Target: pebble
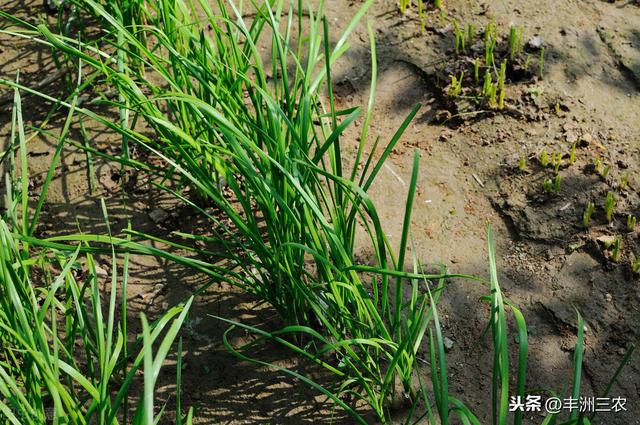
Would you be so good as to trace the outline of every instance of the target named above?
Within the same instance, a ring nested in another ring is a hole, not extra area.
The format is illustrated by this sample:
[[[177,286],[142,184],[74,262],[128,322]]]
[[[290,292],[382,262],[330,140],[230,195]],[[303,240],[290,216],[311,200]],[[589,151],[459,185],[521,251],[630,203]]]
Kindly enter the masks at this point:
[[[161,208],[156,208],[149,213],[149,216],[154,223],[158,224],[167,220],[170,216],[168,212]]]
[[[454,345],[454,341],[448,337],[444,337],[443,341],[445,349],[448,351],[452,349]]]

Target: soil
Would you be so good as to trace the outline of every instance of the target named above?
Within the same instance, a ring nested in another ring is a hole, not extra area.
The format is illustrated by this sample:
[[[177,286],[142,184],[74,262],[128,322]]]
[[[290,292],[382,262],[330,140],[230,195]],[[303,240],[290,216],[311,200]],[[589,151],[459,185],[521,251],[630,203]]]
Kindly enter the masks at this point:
[[[368,14],[376,34],[379,90],[369,137],[389,140],[417,101],[424,105],[393,152],[371,192],[392,243],[399,243],[407,187],[415,149],[421,152],[421,169],[411,225],[415,254],[426,262],[442,262],[451,272],[487,276],[487,226],[493,225],[500,283],[506,297],[524,312],[530,334],[528,387],[561,390],[571,383],[573,348],[576,341],[576,309],[585,317],[585,352],[582,394],[600,396],[630,344],[640,342],[640,279],[630,271],[633,253],[640,256],[639,230],[627,231],[627,214],[640,215],[640,92],[640,6],[634,1],[569,0],[562,1],[446,0],[444,23],[436,11],[428,11],[426,30],[422,34],[415,10],[401,16],[394,1],[380,0]],[[196,423],[258,424],[263,423],[351,423],[346,416],[305,384],[271,368],[240,361],[223,347],[222,336],[228,325],[210,315],[277,327],[274,312],[232,287],[215,284],[197,299],[184,332],[184,405],[196,407]],[[193,214],[158,192],[141,176],[122,174],[119,166],[105,161],[95,161],[95,188],[87,185],[87,157],[77,149],[65,148],[57,175],[49,191],[41,235],[105,231],[99,199],[106,202],[116,232],[130,221],[134,229],[166,237],[172,231],[203,226]],[[510,24],[523,28],[527,49],[542,42],[545,48],[544,74],[507,77],[504,111],[447,99],[447,73],[460,68],[454,50],[452,18],[480,29],[493,20],[504,40]],[[480,299],[488,288],[460,280],[448,288],[440,306],[445,335],[453,341],[447,357],[451,393],[462,399],[486,424],[490,419],[491,340],[482,336],[489,310]],[[133,324],[141,310],[152,315],[184,299],[204,278],[185,268],[160,259],[138,256],[131,261],[130,313]],[[351,48],[333,73],[341,107],[366,105],[371,72],[367,28],[363,23],[352,36]],[[22,83],[33,86],[55,71],[49,50],[0,34],[0,78],[14,80],[19,69]],[[627,398],[627,412],[601,414],[600,422],[610,424],[640,424],[640,364],[637,351],[609,395]],[[35,189],[42,180],[56,147],[52,138],[36,137],[29,144],[29,169]],[[256,358],[324,378],[275,344],[253,354]],[[335,34],[346,26],[361,2],[350,0],[334,0],[325,6]],[[556,179],[553,170],[540,164],[541,151],[563,154],[559,194],[542,190],[544,179]],[[42,1],[1,0],[1,10],[29,17],[43,13]],[[25,120],[39,126],[50,108],[37,99],[24,97]],[[116,153],[120,142],[87,121],[93,146]],[[165,367],[157,397],[173,404],[175,363]],[[4,145],[10,139],[11,101],[1,101],[0,116]],[[615,212],[609,224],[602,205],[608,191],[617,192]],[[622,237],[621,256],[615,263],[609,242],[616,234]],[[356,149],[359,126],[348,133],[345,157]],[[589,201],[596,205],[588,228],[583,225],[583,211]],[[58,133],[65,118],[54,114],[46,128]],[[44,89],[54,95],[62,91],[60,79],[53,79]],[[610,166],[607,176],[598,175],[593,158],[602,158],[602,168]],[[249,335],[233,332],[234,343],[250,341]],[[575,142],[575,162],[569,166],[569,152]],[[528,416],[529,423],[540,423],[542,416]],[[10,99],[11,93],[0,90],[0,99]],[[102,268],[109,269],[109,260],[100,258]],[[620,187],[623,176],[629,175],[625,189]],[[526,158],[526,168],[519,168],[520,158]]]

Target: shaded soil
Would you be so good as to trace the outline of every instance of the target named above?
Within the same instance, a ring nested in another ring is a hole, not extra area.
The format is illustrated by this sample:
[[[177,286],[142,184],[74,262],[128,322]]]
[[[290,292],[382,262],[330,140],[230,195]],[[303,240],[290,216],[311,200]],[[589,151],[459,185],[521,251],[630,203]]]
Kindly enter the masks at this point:
[[[444,23],[435,11],[428,12],[426,30],[422,35],[415,11],[401,17],[394,1],[381,0],[368,15],[375,27],[379,67],[378,94],[369,137],[389,140],[416,102],[424,104],[371,190],[391,242],[398,244],[414,149],[421,150],[422,164],[412,223],[415,254],[426,262],[443,262],[452,272],[487,275],[486,224],[494,225],[500,283],[507,297],[524,312],[530,332],[529,387],[560,390],[571,383],[571,363],[576,336],[576,308],[585,317],[586,343],[582,392],[586,395],[600,395],[629,345],[640,341],[640,280],[630,271],[632,255],[640,256],[638,230],[626,231],[627,214],[640,215],[640,123],[640,8],[635,2],[587,0],[497,1],[447,0]],[[198,298],[183,334],[186,366],[183,376],[186,406],[196,406],[197,423],[350,423],[345,415],[304,384],[269,368],[242,362],[225,350],[221,338],[227,326],[210,315],[256,324],[277,322],[273,312],[232,287],[214,285]],[[131,220],[134,229],[164,236],[173,230],[202,227],[195,216],[152,188],[142,176],[122,175],[118,165],[96,160],[94,189],[89,191],[85,154],[67,147],[63,152],[60,170],[50,189],[41,234],[105,231],[99,204],[104,197],[117,232]],[[454,54],[452,18],[480,29],[493,20],[504,38],[510,25],[523,26],[525,42],[536,36],[544,41],[546,56],[544,77],[508,78],[505,112],[474,106],[472,114],[459,114],[469,106],[447,99],[442,75],[461,66]],[[488,316],[488,307],[479,300],[487,288],[465,282],[454,282],[441,302],[444,333],[454,343],[448,354],[450,392],[465,401],[485,424],[490,414],[491,341],[482,335]],[[156,258],[135,257],[131,265],[130,298],[132,324],[141,310],[152,314],[182,300],[205,279],[193,272]],[[367,104],[371,64],[366,25],[361,25],[352,37],[352,47],[335,71],[336,93],[342,107]],[[0,78],[14,79],[18,69],[23,83],[34,86],[56,70],[48,51],[0,34]],[[640,371],[637,352],[610,393],[627,399],[628,412],[602,414],[601,424],[640,424]],[[29,144],[29,165],[34,187],[43,179],[55,148],[51,138],[35,137]],[[280,347],[268,346],[255,357],[322,378]],[[541,151],[562,153],[560,193],[543,193],[543,180],[556,178],[552,169],[539,164]],[[328,2],[327,13],[337,31],[344,28],[360,3],[340,0]],[[42,12],[41,1],[0,1],[1,10],[33,16]],[[24,99],[27,122],[39,126],[49,107],[28,96]],[[120,143],[87,122],[93,147],[116,152]],[[175,365],[166,367],[158,395],[161,400],[172,400]],[[10,102],[0,104],[1,143],[6,146],[10,132]],[[603,241],[618,234],[623,238],[621,256],[617,264]],[[612,223],[606,221],[603,203],[608,191],[617,193]],[[358,126],[348,132],[345,157],[357,149]],[[589,227],[583,227],[582,214],[589,201],[596,205]],[[65,116],[55,114],[47,127],[58,133]],[[596,172],[595,157],[611,168],[605,179]],[[49,94],[61,93],[60,79],[45,85]],[[237,331],[234,342],[246,342],[249,337]],[[570,149],[576,143],[575,162],[569,166]],[[630,177],[624,191],[619,186],[625,173]],[[123,204],[121,193],[123,183],[128,190]],[[520,158],[526,158],[525,170],[519,168]],[[541,417],[533,416],[529,423],[540,423]],[[372,254],[362,250],[363,261]]]

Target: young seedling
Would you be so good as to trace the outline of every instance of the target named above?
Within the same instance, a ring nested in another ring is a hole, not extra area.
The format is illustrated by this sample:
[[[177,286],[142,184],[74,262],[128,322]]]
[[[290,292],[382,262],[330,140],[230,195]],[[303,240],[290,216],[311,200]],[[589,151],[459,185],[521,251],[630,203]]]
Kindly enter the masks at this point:
[[[418,13],[420,25],[420,30],[422,35],[424,35],[426,26],[426,15],[425,13],[423,0],[418,0]]]
[[[453,97],[456,97],[460,95],[462,89],[462,85],[464,76],[464,71],[462,71],[460,77],[456,79],[456,76],[452,76],[451,79],[451,84],[449,90],[449,95]]]
[[[614,241],[613,244],[613,249],[612,253],[611,258],[613,262],[618,263],[620,259],[621,254],[622,242],[622,238],[619,236],[617,236]]]
[[[491,88],[493,84],[491,74],[488,68],[485,72],[483,86],[483,96],[489,96],[491,92]]]
[[[558,175],[557,174],[554,180],[554,190],[556,194],[559,194],[561,185],[561,177]]]
[[[524,32],[524,28],[522,25],[519,29],[519,32],[517,44],[517,54],[518,56],[521,55],[523,48]]]
[[[400,0],[400,7],[401,13],[405,14],[411,2],[411,0]]]
[[[574,142],[571,147],[569,159],[569,165],[573,165],[575,163],[575,159],[576,153],[577,142]]]
[[[621,190],[626,190],[628,183],[628,179],[629,177],[628,172],[625,172],[621,177],[620,181],[620,185],[619,185]]]
[[[509,31],[508,43],[509,49],[509,56],[511,60],[513,60],[517,52],[517,48],[518,38],[517,30],[515,26],[510,26]]]
[[[435,0],[435,4],[434,2],[436,8],[438,9],[442,9],[443,8],[442,1],[443,0]]]
[[[613,193],[609,191],[606,196],[604,204],[605,214],[608,222],[612,221],[615,204],[615,201]]]
[[[600,157],[596,157],[594,161],[594,168],[597,174],[600,175],[602,174],[602,160]]]
[[[506,93],[504,87],[500,90],[498,103],[500,111],[501,110],[504,109],[504,104]]]
[[[454,27],[455,35],[454,49],[456,54],[458,54],[462,51],[465,51],[465,34],[462,32],[456,19],[454,19],[453,22]]]
[[[549,163],[548,154],[546,150],[546,149],[540,153],[539,160],[541,165],[546,168],[547,167]]]
[[[600,174],[600,177],[604,180],[606,180],[609,174],[611,166],[610,165],[606,165]]]
[[[490,107],[494,109],[497,105],[496,99],[497,93],[497,84],[492,84],[490,88],[489,101]]]
[[[631,262],[632,269],[633,273],[638,274],[640,274],[640,258],[636,258],[634,257]]]
[[[552,164],[554,168],[554,173],[557,175],[561,166],[562,162],[562,154],[553,152],[552,157]]]
[[[480,82],[479,81],[480,62],[480,59],[478,58],[477,57],[474,61],[474,78],[476,83]]]
[[[551,193],[554,189],[554,185],[553,181],[549,178],[545,178],[545,179],[542,186],[543,193]]]
[[[493,22],[489,22],[485,28],[485,64],[488,68],[493,65],[494,52],[496,44],[495,29],[495,25]]]
[[[467,27],[467,45],[471,45],[473,42],[473,40],[475,37],[476,30],[474,25],[472,24],[468,24]]]
[[[589,202],[586,207],[583,213],[583,223],[584,227],[588,227],[591,219],[591,217],[594,211],[595,206],[593,202]]]
[[[524,67],[525,71],[528,71],[530,65],[531,55],[529,54],[527,54],[525,60]]]
[[[637,220],[635,215],[628,215],[627,222],[627,228],[628,232],[633,232],[635,229]]]
[[[523,172],[526,171],[526,157],[524,156],[520,156],[519,160],[518,165],[519,170]]]

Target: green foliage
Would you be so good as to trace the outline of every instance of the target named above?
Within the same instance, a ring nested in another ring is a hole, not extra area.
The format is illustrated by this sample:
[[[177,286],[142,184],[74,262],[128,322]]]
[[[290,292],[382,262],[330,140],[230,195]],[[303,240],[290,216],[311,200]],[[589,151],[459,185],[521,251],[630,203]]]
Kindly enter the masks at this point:
[[[96,261],[91,253],[95,249],[85,241],[75,246],[66,246],[37,239],[32,236],[42,204],[39,200],[35,211],[25,208],[27,197],[24,182],[28,180],[27,155],[20,94],[15,89],[10,156],[18,153],[20,178],[6,178],[6,211],[0,219],[0,360],[0,418],[6,423],[15,425],[52,423],[83,424],[97,423],[114,425],[130,418],[129,423],[139,425],[157,422],[163,417],[163,410],[154,410],[156,380],[189,310],[191,299],[171,309],[150,325],[142,313],[143,335],[133,345],[127,341],[127,289],[129,254],[125,254],[120,269],[114,246],[110,246],[104,251],[111,254],[112,268],[108,291],[102,288],[105,283],[97,272]],[[44,199],[52,174],[57,165],[58,148],[37,199]],[[64,143],[76,98],[60,135],[60,144]],[[135,376],[142,371],[145,377],[144,386],[134,387]],[[102,207],[107,230],[109,221],[103,201]],[[117,313],[118,297],[122,300],[121,309]],[[185,423],[190,424],[190,411]]]
[[[588,202],[586,207],[583,213],[583,223],[584,227],[588,227],[591,219],[591,217],[594,211],[595,205],[593,202]]]
[[[615,205],[615,199],[613,193],[609,191],[606,196],[605,198],[604,205],[605,215],[608,222],[612,222],[613,216]]]
[[[635,215],[628,215],[627,220],[627,228],[628,232],[632,232],[635,230],[637,219]]]
[[[611,257],[612,261],[618,263],[620,260],[622,244],[622,239],[620,236],[616,236],[614,241],[613,244],[613,248]]]

